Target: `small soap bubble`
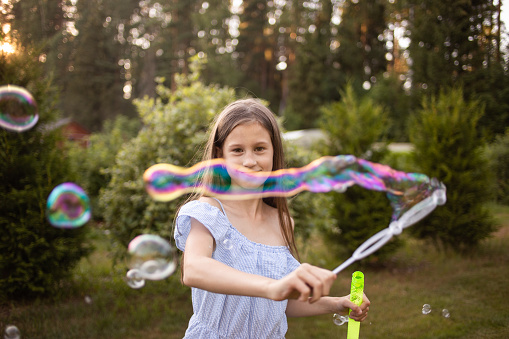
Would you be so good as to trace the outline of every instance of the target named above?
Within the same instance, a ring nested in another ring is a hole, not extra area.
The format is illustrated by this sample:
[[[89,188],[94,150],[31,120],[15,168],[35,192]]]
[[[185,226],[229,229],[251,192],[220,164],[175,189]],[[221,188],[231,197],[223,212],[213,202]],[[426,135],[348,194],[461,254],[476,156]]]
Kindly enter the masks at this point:
[[[442,316],[445,318],[450,318],[450,313],[447,309],[443,309],[442,312]]]
[[[233,242],[229,239],[224,239],[222,242],[223,245],[225,249],[230,250],[233,248]]]
[[[31,129],[37,122],[39,118],[38,114],[37,105],[31,93],[21,87],[13,85],[0,86],[0,127],[11,131],[22,132]]]
[[[20,339],[20,332],[18,328],[16,326],[12,325],[7,325],[7,326],[4,333],[4,339]]]
[[[152,280],[161,280],[166,278],[173,274],[177,266],[177,257],[175,248],[166,240],[160,236],[148,234],[144,234],[136,237],[129,243],[128,250],[129,262],[128,264],[129,268],[138,270],[143,279]]]
[[[89,221],[91,216],[90,201],[83,189],[79,186],[73,183],[68,182],[59,185],[54,188],[48,197],[47,202],[47,217],[52,226],[59,228],[76,228],[82,226]]]
[[[126,279],[128,286],[134,289],[138,289],[143,287],[145,285],[145,281],[142,277],[139,270],[137,269],[132,269],[128,271],[126,275]]]
[[[338,326],[342,326],[344,324],[348,322],[349,318],[348,316],[344,316],[339,314],[334,314],[333,317],[333,323]]]
[[[84,300],[86,304],[92,304],[92,298],[88,295],[87,294],[84,298]]]
[[[426,315],[430,313],[431,311],[431,306],[428,304],[424,304],[422,308],[422,314],[425,314]]]

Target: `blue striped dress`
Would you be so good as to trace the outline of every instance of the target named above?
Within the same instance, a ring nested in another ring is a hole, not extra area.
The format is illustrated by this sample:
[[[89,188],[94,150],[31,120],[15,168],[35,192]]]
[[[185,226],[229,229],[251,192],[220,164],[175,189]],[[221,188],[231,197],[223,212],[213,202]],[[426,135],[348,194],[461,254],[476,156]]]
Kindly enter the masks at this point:
[[[255,339],[270,338],[284,338],[288,328],[286,314],[287,301],[274,301],[262,298],[220,294],[210,292],[196,288],[192,288],[193,313],[184,338],[201,338],[205,339],[218,338],[251,338]],[[185,244],[191,228],[191,218],[195,219],[204,225],[211,233],[216,243],[212,258],[238,270],[275,279],[280,279],[295,270],[300,264],[291,254],[286,246],[271,246],[252,242],[239,232],[229,221],[225,213],[216,207],[204,202],[195,200],[184,205],[180,210],[176,220],[175,235],[176,247],[185,252]]]

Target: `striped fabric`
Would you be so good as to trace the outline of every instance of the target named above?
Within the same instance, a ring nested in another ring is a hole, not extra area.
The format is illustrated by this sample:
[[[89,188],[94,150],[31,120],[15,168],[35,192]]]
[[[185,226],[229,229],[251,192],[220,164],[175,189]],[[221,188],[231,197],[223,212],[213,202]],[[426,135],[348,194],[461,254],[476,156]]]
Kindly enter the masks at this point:
[[[284,338],[287,328],[286,309],[287,301],[273,301],[268,299],[242,296],[217,294],[196,288],[192,288],[193,312],[185,337],[209,339],[214,338],[251,338],[255,339],[268,338]],[[300,264],[291,254],[286,246],[270,246],[253,242],[248,239],[235,229],[230,223],[224,212],[209,204],[195,200],[184,205],[180,210],[176,220],[175,239],[177,247],[184,252],[192,217],[201,223],[209,230],[216,242],[216,247],[213,253],[212,258],[236,269],[246,272],[276,279],[280,279],[295,270]]]

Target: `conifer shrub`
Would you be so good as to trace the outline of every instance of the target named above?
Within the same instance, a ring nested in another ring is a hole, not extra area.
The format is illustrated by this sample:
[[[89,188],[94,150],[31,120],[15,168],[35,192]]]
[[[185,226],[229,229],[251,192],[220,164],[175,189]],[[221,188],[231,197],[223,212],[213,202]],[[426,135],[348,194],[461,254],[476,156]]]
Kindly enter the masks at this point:
[[[61,134],[58,129],[42,128],[55,122],[59,115],[56,109],[57,92],[50,80],[42,76],[40,67],[30,51],[23,54],[0,55],[0,73],[2,77],[2,83],[13,84],[26,88],[34,97],[38,105],[39,117],[38,125],[29,130],[19,133],[0,129],[0,301],[19,299],[28,299],[58,294],[71,274],[73,268],[90,250],[87,240],[87,226],[76,229],[63,229],[52,227],[46,218],[46,201],[53,188],[59,184],[73,179],[65,154]]]
[[[422,172],[443,182],[447,189],[447,203],[438,207],[424,220],[411,228],[411,232],[418,238],[431,240],[439,248],[451,248],[460,252],[466,252],[477,245],[495,230],[495,224],[485,204],[490,198],[488,163],[482,154],[485,142],[478,128],[479,119],[483,116],[484,108],[478,100],[465,100],[461,89],[442,90],[439,95],[423,98],[422,107],[410,122],[410,138],[415,147],[414,160]]]
[[[494,141],[486,147],[486,158],[488,161],[493,177],[493,189],[495,201],[501,204],[509,205],[509,128],[507,128],[504,135],[498,135]]]
[[[341,100],[322,107],[322,118],[319,124],[329,137],[323,153],[331,155],[353,155],[374,162],[381,163],[387,154],[387,149],[383,147],[373,147],[373,145],[384,140],[384,135],[388,131],[389,123],[387,112],[380,106],[375,105],[372,99],[356,95],[351,85],[347,85],[343,93]],[[389,200],[384,192],[373,191],[357,186],[351,186],[343,193],[328,193],[332,199],[330,214],[335,223],[324,229],[327,240],[337,245],[341,256],[348,257],[363,243],[370,237],[388,226],[391,220],[392,211]],[[367,259],[373,261],[385,258],[400,245],[401,240],[395,238]]]

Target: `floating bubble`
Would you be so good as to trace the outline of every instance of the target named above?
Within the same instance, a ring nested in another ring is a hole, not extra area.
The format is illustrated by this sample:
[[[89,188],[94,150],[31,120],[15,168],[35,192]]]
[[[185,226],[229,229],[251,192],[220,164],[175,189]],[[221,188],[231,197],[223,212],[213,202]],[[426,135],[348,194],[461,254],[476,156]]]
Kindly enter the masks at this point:
[[[4,339],[19,339],[20,337],[20,332],[18,328],[16,326],[12,325],[7,325],[4,334]]]
[[[229,239],[224,239],[222,242],[224,248],[228,250],[231,250],[233,247],[233,242]]]
[[[140,273],[141,272],[137,269],[132,269],[127,272],[126,277],[126,281],[129,287],[136,289],[142,288],[145,284],[145,281]]]
[[[442,316],[445,318],[450,318],[450,313],[447,309],[443,309],[442,312]]]
[[[39,118],[38,114],[37,105],[31,93],[21,87],[13,85],[0,86],[0,127],[11,131],[22,132],[32,128],[37,123]]]
[[[341,326],[349,321],[349,317],[348,316],[344,316],[339,314],[334,314],[333,317],[333,323],[338,326]]]
[[[84,298],[84,300],[86,304],[92,304],[92,298],[88,295],[87,294]]]
[[[422,314],[426,315],[430,313],[431,313],[431,306],[428,304],[424,304],[422,308]]]
[[[446,189],[443,183],[419,173],[408,173],[395,170],[385,165],[375,163],[349,155],[339,155],[322,157],[301,168],[283,169],[271,172],[246,172],[244,168],[227,164],[222,158],[201,162],[189,168],[184,168],[168,164],[156,164],[147,169],[143,176],[146,190],[152,198],[158,201],[170,201],[184,194],[199,191],[207,195],[233,200],[272,197],[288,197],[304,191],[319,193],[335,191],[343,192],[351,186],[357,185],[370,190],[385,192],[393,211],[390,226],[375,234],[360,246],[351,257],[332,271],[336,274],[354,262],[363,258],[376,251],[385,244],[395,235],[399,235],[403,229],[412,225],[431,213],[437,206],[446,203]],[[251,183],[251,185],[231,186],[232,176],[238,182]]]
[[[283,169],[271,172],[245,172],[242,168],[229,165],[222,159],[217,159],[201,162],[189,168],[184,168],[168,164],[156,164],[147,169],[143,175],[146,189],[151,197],[159,201],[170,201],[184,194],[200,190],[206,194],[231,200],[258,198],[272,196],[292,196],[303,191],[308,191],[317,193],[334,191],[343,192],[349,187],[355,185],[371,190],[386,192],[393,209],[392,219],[396,220],[403,214],[424,199],[432,196],[435,191],[444,192],[434,200],[435,205],[445,203],[445,189],[443,184],[420,173],[408,173],[395,170],[388,166],[371,162],[348,155],[322,157],[301,168]],[[246,182],[252,182],[254,187],[263,184],[260,188],[247,188],[237,187],[233,189],[230,185],[230,179],[232,175]],[[419,220],[410,220],[414,223]],[[418,216],[423,218],[426,214]]]
[[[91,218],[90,200],[82,188],[74,183],[67,182],[59,185],[54,188],[50,194],[47,201],[47,216],[50,223],[54,226],[60,228],[76,228],[84,225]]]
[[[145,234],[136,237],[128,244],[129,266],[132,269],[137,269],[142,278],[149,280],[161,280],[166,278],[173,274],[177,266],[177,258],[175,248],[166,240],[160,236],[149,234]]]

